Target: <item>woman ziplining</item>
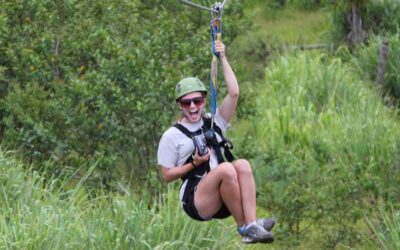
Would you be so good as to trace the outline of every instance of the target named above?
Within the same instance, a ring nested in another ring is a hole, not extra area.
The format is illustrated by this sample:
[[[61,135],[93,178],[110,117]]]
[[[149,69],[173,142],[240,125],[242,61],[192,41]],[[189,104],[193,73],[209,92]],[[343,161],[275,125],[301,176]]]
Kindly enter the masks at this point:
[[[208,92],[202,81],[194,77],[187,77],[178,82],[175,88],[175,101],[181,113],[180,119],[171,127],[165,131],[159,143],[157,157],[164,181],[168,183],[181,178],[183,182],[180,189],[180,199],[184,210],[190,218],[200,221],[206,221],[214,218],[221,219],[226,218],[232,215],[236,222],[243,243],[271,243],[275,238],[270,231],[276,222],[272,219],[256,217],[256,187],[250,163],[244,159],[234,159],[230,151],[230,145],[223,135],[230,126],[230,122],[236,110],[239,94],[239,86],[235,75],[226,57],[225,46],[221,40],[222,11],[226,0],[222,3],[217,2],[211,9],[202,6],[202,8],[211,11],[213,17],[211,21],[213,58],[210,78],[211,114],[206,114],[205,110],[206,96]],[[221,64],[226,85],[227,93],[221,104],[217,107],[216,94],[218,63]],[[199,5],[189,2],[192,6],[200,8]],[[180,0],[187,3],[188,1]]]

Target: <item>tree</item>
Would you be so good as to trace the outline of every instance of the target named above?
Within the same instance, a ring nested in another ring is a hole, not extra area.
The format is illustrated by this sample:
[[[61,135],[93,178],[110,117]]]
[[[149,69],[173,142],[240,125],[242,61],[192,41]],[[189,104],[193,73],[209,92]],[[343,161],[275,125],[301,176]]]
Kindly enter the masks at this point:
[[[348,21],[350,25],[352,31],[348,34],[348,38],[351,44],[355,46],[356,45],[362,42],[366,39],[367,35],[362,26],[362,19],[360,13],[360,8],[369,0],[344,0],[349,6],[351,11],[348,17]]]
[[[171,124],[175,116],[173,90],[177,81],[184,76],[195,75],[207,81],[211,56],[209,30],[209,14],[186,6],[175,0],[117,0],[113,1],[39,0],[25,0],[18,2],[0,2],[0,92],[0,138],[6,147],[17,150],[25,159],[50,176],[68,172],[78,178],[94,165],[96,169],[89,178],[93,185],[104,187],[116,186],[116,180],[142,184],[156,168],[155,158],[158,140],[163,130]],[[224,40],[229,41],[239,34],[241,29],[240,21],[243,16],[239,1],[231,1],[223,17],[231,23],[224,26]]]
[[[361,9],[366,6],[369,0],[336,0],[333,4],[333,29],[334,37],[336,38],[345,36],[345,40],[353,46],[355,46],[366,39],[367,34],[363,28],[363,22],[361,13]]]

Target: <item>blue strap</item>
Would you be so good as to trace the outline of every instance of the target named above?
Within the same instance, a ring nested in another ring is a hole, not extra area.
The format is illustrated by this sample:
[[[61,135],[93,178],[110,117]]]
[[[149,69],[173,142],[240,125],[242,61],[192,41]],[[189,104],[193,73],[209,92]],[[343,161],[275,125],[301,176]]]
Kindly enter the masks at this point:
[[[210,72],[210,89],[211,107],[211,111],[212,115],[215,115],[217,107],[217,95],[216,88],[217,82],[213,82],[214,80],[217,81],[217,79],[213,79],[213,72]],[[211,22],[211,35],[212,51],[215,57],[219,60],[219,52],[216,51],[215,46],[215,41],[216,37],[219,32],[219,25],[221,21],[222,20],[217,19],[213,19]],[[217,71],[216,74],[218,73]]]
[[[211,112],[214,116],[215,115],[217,107],[217,102],[216,91],[214,87],[214,84],[210,78],[210,92],[211,96],[210,94],[211,100]]]

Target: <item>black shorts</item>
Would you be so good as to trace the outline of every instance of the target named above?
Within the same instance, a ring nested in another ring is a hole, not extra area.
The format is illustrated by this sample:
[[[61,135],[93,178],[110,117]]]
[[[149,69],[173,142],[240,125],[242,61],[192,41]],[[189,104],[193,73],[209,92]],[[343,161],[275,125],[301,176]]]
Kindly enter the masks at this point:
[[[194,191],[192,191],[187,197],[186,203],[184,203],[183,208],[187,215],[193,219],[200,221],[204,221],[213,219],[214,218],[219,219],[223,219],[228,217],[232,214],[230,212],[225,205],[226,204],[223,204],[219,211],[209,218],[203,219],[199,214],[194,204]]]

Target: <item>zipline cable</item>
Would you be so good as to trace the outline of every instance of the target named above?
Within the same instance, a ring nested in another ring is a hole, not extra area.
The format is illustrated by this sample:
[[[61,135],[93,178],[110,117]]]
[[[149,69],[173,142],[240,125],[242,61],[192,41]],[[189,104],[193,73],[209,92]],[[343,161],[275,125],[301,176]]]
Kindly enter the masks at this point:
[[[181,0],[181,2],[185,3],[194,7],[201,8],[199,9],[206,10],[211,12],[215,11],[213,9],[203,6],[199,4],[197,4],[187,0]]]

